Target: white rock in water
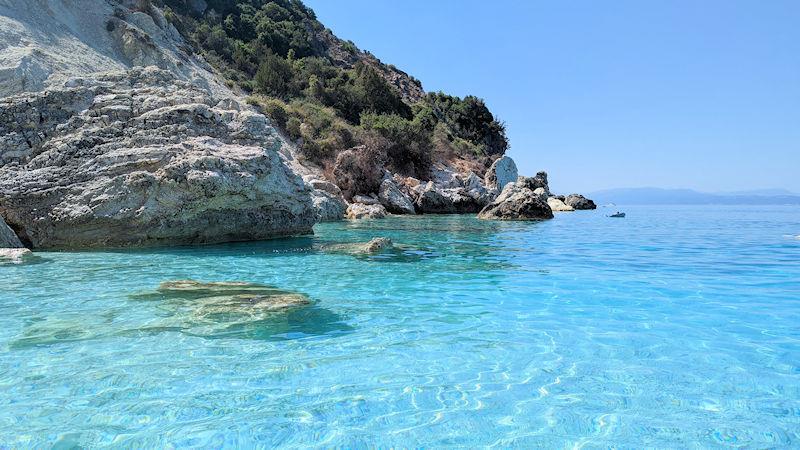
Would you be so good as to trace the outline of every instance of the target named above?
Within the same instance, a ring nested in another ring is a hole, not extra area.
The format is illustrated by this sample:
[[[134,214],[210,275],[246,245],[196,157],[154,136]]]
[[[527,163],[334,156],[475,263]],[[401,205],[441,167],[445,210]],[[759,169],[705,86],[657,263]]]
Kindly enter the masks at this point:
[[[19,264],[23,263],[25,258],[29,257],[33,254],[29,249],[25,248],[0,248],[0,262],[4,261],[9,262],[13,264]]]
[[[547,197],[547,202],[551,209],[555,212],[557,211],[564,212],[574,211],[574,208],[566,204],[561,200],[555,197]]]

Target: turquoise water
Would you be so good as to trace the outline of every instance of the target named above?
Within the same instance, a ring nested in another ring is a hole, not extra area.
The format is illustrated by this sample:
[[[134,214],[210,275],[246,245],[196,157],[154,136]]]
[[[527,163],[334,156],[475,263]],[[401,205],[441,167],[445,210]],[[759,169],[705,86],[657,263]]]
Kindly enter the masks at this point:
[[[489,223],[466,216],[429,216],[318,225],[314,237],[208,247],[96,253],[44,253],[32,264],[0,268],[0,448],[59,447],[402,447],[485,446],[535,448],[748,447],[800,447],[800,239],[800,209],[747,207],[630,207],[626,219],[606,219],[606,211],[567,213],[545,223]],[[198,321],[183,308],[141,297],[164,281],[186,279],[205,281],[248,281],[306,294],[314,304],[287,314],[249,321],[219,316],[216,322]],[[324,243],[364,241],[386,235],[404,248],[372,257],[320,251]]]

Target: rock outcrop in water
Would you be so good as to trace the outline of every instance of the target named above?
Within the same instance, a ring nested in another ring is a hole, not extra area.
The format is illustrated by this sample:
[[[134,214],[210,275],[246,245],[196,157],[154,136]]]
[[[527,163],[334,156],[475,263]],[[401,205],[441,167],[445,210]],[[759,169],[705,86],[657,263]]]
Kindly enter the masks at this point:
[[[536,177],[532,178],[520,177],[516,182],[507,184],[502,193],[479,213],[478,217],[482,219],[505,220],[540,220],[553,218],[553,213],[544,196],[537,194],[534,189],[542,188],[540,179]]]
[[[10,97],[0,101],[0,163],[0,213],[23,241],[34,248],[65,248],[136,245],[189,244],[261,239],[309,232],[315,220],[310,191],[301,178],[290,169],[280,155],[281,140],[264,116],[244,109],[234,99],[217,100],[209,91],[178,79],[169,72],[152,67],[68,80],[62,88]]]
[[[20,264],[24,263],[26,259],[33,257],[33,255],[31,251],[25,248],[0,248],[0,264],[6,263],[15,264]]]
[[[322,246],[323,251],[335,253],[344,253],[354,255],[365,255],[374,254],[393,247],[393,242],[388,238],[382,237],[372,238],[369,242],[334,244],[327,244]]]
[[[564,199],[564,203],[569,206],[577,210],[592,210],[596,209],[596,204],[592,200],[588,199],[582,195],[576,194],[570,194]]]

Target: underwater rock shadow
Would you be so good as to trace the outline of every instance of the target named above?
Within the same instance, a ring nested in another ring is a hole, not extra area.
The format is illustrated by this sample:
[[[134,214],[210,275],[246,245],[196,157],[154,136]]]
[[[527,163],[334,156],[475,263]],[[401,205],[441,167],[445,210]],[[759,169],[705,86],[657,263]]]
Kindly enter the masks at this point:
[[[30,319],[23,330],[9,342],[8,348],[12,350],[119,337],[141,337],[167,333],[179,333],[189,336],[213,339],[291,340],[312,337],[334,337],[352,332],[354,328],[346,324],[346,317],[313,303],[302,294],[278,289],[270,286],[245,283],[200,283],[184,280],[163,283],[159,290],[130,295],[128,304],[102,314],[91,315],[67,313],[61,316],[43,316]],[[132,315],[130,311],[138,311],[146,307],[151,307],[153,314],[136,324],[119,324]]]

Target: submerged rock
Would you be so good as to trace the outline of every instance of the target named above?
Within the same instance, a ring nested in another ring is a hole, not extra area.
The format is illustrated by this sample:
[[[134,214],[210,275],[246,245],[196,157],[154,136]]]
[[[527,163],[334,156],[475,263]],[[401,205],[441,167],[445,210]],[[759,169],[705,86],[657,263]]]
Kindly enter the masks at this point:
[[[575,210],[574,208],[566,204],[560,199],[556,197],[547,197],[547,203],[553,211],[566,212],[570,212]]]
[[[310,233],[316,218],[309,187],[287,165],[279,152],[283,142],[264,116],[237,106],[235,101],[221,102],[208,90],[180,80],[168,71],[150,67],[97,75],[41,93],[22,94],[0,100],[0,213],[24,241],[34,248],[68,248],[209,243],[262,239],[280,236]]]
[[[534,184],[531,180],[521,177],[517,182],[508,184],[503,191],[493,202],[488,205],[478,214],[478,218],[482,219],[501,220],[532,220],[553,219],[553,213],[547,202],[531,188]]]
[[[511,157],[504,156],[496,160],[495,160],[486,173],[484,179],[486,188],[494,188],[501,192],[508,183],[515,182],[518,177],[518,171],[515,163]]]
[[[346,217],[349,219],[371,219],[382,218],[387,215],[386,209],[380,204],[375,205],[375,204],[370,205],[359,203],[353,203],[347,206]]]
[[[586,198],[582,195],[576,194],[567,195],[564,201],[565,204],[572,207],[576,210],[593,210],[597,208],[595,203],[591,200]]]
[[[156,292],[168,300],[173,299],[190,300],[196,316],[227,313],[250,315],[280,311],[310,304],[309,298],[302,294],[282,290],[269,286],[252,283],[240,282],[200,282],[192,280],[178,280],[161,283]]]
[[[353,243],[331,244],[323,245],[322,250],[327,252],[338,253],[343,253],[355,255],[359,255],[374,254],[393,247],[392,241],[388,238],[382,237],[374,238],[367,242]]]

